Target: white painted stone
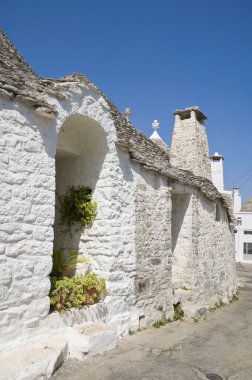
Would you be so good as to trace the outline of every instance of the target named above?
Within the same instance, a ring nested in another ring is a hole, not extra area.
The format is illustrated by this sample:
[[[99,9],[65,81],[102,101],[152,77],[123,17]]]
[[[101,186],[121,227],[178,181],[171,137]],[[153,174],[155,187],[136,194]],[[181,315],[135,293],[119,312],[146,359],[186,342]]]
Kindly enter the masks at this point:
[[[0,201],[0,216],[3,227],[0,231],[1,274],[0,279],[0,349],[4,350],[39,342],[60,332],[69,342],[74,357],[83,358],[82,352],[97,353],[115,346],[117,337],[152,323],[164,315],[171,316],[174,302],[180,302],[188,315],[192,314],[192,303],[196,311],[214,304],[218,298],[226,299],[236,288],[233,248],[233,237],[225,209],[221,207],[222,221],[216,222],[214,218],[214,202],[207,200],[198,189],[172,182],[158,174],[142,168],[130,159],[129,154],[116,146],[117,136],[109,105],[94,89],[75,85],[69,92],[69,100],[50,99],[59,113],[55,120],[47,120],[37,116],[31,109],[14,101],[2,100],[0,111],[1,180]],[[98,305],[68,312],[63,316],[57,313],[49,314],[49,275],[52,265],[53,243],[55,248],[65,247],[66,251],[79,250],[81,256],[89,258],[89,263],[77,265],[77,273],[85,273],[87,269],[105,277],[108,291],[105,301]],[[83,231],[75,232],[71,239],[60,230],[58,212],[55,218],[55,189],[62,195],[70,184],[92,186],[93,198],[97,203],[97,215],[92,226]],[[182,227],[178,249],[173,251],[172,220],[172,195],[176,186],[180,186],[180,192],[190,194],[190,207],[185,214],[177,201],[176,219]],[[197,162],[197,174],[209,177],[209,165],[205,129],[201,126],[199,140],[204,140]],[[63,352],[60,348],[50,363],[50,373]],[[187,134],[179,150],[182,161],[187,136],[193,144],[188,127]],[[192,143],[188,156],[193,166],[196,150]],[[84,323],[92,323],[92,328],[81,335],[79,326],[85,330]],[[46,359],[39,370],[41,374],[45,372]],[[27,368],[27,360],[28,354],[24,354],[24,362]],[[33,366],[28,366],[30,370],[32,376]],[[200,173],[198,167],[204,167]],[[194,121],[192,127],[196,130]],[[189,168],[181,164],[182,168]]]
[[[0,244],[0,255],[4,254],[5,250],[5,244]]]
[[[117,330],[111,326],[100,323],[86,323],[82,325],[76,326],[68,330],[69,342],[69,354],[71,358],[82,360],[87,356],[92,356],[107,351],[116,347],[118,343]]]
[[[53,373],[61,364],[66,357],[68,352],[68,347],[65,339],[54,337],[53,339],[42,342],[38,345],[20,349],[5,354],[0,358],[1,378],[3,380],[34,380],[49,379]]]

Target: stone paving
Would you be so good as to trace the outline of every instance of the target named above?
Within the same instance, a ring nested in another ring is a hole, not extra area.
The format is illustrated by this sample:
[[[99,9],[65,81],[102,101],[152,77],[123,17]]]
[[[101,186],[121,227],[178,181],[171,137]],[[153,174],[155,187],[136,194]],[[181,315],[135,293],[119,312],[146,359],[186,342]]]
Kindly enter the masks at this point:
[[[199,379],[222,380],[252,380],[252,266],[238,264],[238,271],[240,287],[239,299],[221,308],[207,314],[206,318],[198,322],[179,321],[168,324],[158,329],[150,328],[127,337],[121,340],[118,348],[99,356],[89,358],[82,362],[72,360],[66,361],[53,377],[54,380],[83,380],[87,379],[98,380],[171,380],[195,380]]]

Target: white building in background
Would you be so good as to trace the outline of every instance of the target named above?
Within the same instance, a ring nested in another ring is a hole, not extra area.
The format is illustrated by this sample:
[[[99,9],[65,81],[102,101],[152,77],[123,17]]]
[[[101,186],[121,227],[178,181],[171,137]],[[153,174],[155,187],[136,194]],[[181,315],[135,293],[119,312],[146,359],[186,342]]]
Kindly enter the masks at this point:
[[[244,263],[252,263],[252,196],[245,204],[241,205],[241,196],[238,188],[233,188],[233,194],[234,210],[237,224],[235,232],[236,254],[236,261]]]
[[[241,202],[241,197],[240,193],[239,188],[234,188],[232,192],[224,190],[224,184],[223,165],[224,157],[217,152],[215,152],[211,159],[211,163],[212,179],[213,183],[216,187],[221,193],[226,194],[224,193],[232,194],[234,212],[236,221],[235,236],[236,258],[236,262],[248,263],[252,263],[252,196],[243,206]]]

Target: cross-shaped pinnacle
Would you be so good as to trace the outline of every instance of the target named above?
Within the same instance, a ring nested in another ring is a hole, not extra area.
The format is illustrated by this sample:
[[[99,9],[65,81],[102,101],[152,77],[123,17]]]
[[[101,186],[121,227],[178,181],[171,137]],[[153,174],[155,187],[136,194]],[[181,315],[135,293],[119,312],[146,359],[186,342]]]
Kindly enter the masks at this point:
[[[124,112],[124,115],[127,120],[128,122],[129,120],[129,119],[132,113],[131,112],[130,108],[127,107]]]
[[[156,120],[154,120],[152,124],[152,128],[155,130],[157,130],[159,127],[159,122]]]

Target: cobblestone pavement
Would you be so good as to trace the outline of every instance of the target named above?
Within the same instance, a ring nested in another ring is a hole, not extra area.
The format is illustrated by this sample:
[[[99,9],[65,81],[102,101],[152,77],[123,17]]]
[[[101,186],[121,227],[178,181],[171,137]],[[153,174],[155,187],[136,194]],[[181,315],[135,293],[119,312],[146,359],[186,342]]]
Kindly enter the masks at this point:
[[[206,319],[197,323],[184,321],[174,322],[158,329],[150,328],[127,337],[121,340],[118,348],[102,355],[90,358],[82,362],[71,360],[66,361],[53,377],[54,380],[148,380],[195,380],[199,379],[222,380],[252,380],[252,266],[238,264],[238,272],[241,288],[238,300],[221,308],[207,314]]]

